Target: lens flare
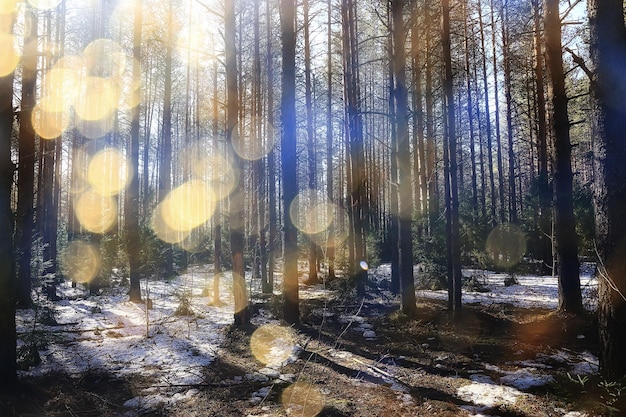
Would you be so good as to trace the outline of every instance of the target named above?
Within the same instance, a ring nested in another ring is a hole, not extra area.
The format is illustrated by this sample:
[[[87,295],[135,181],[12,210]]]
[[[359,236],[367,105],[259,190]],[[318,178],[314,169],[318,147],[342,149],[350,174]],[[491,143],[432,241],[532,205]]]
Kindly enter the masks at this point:
[[[192,180],[185,183],[171,191],[163,202],[162,214],[165,222],[171,229],[184,232],[188,232],[197,227],[207,222],[211,217],[215,209],[215,197],[213,191],[205,182],[198,180]]]
[[[326,230],[333,220],[334,214],[334,206],[329,202],[324,199],[317,196],[315,190],[305,190],[296,196],[290,206],[289,212],[292,221],[299,230],[306,234],[312,235],[321,233]]]
[[[17,66],[20,60],[21,56],[17,51],[14,46],[14,37],[10,34],[0,33],[0,77],[6,76],[13,72]]]
[[[115,42],[109,39],[96,39],[85,48],[82,54],[87,75],[96,78],[116,79],[123,75],[126,69],[127,60],[126,55],[122,47]]]
[[[52,9],[56,7],[60,4],[61,0],[28,0],[28,3],[32,5],[34,7],[40,10],[48,10]]]
[[[100,269],[101,262],[99,252],[94,245],[83,241],[73,241],[61,252],[59,261],[62,273],[71,280],[81,283],[87,283],[93,280],[97,275]]]
[[[153,213],[151,219],[151,227],[156,236],[161,240],[167,243],[173,244],[181,242],[187,238],[190,232],[185,232],[171,228],[165,220],[165,217],[163,213],[164,207],[166,202],[165,201],[158,204]]]
[[[87,173],[87,179],[92,188],[101,195],[106,196],[116,195],[126,188],[132,177],[132,167],[125,157],[119,150],[112,148],[107,148],[97,153],[90,161]]]
[[[77,116],[86,121],[97,121],[105,119],[116,109],[119,97],[119,91],[114,83],[110,79],[99,77],[88,77],[80,84],[79,92],[74,103],[74,108]]]
[[[46,97],[43,97],[35,107],[31,115],[32,124],[35,131],[42,139],[54,139],[62,135],[65,130],[69,127],[70,121],[70,117],[68,113],[62,111],[46,110],[58,108],[55,104],[50,105],[49,102],[54,102],[58,99],[55,97],[50,96]]]
[[[76,202],[74,208],[75,214],[82,227],[91,232],[101,234],[107,232],[116,224],[117,218],[117,204],[115,199],[110,196],[104,196],[92,190],[88,190],[81,195]]]
[[[19,0],[0,0],[0,14],[10,14],[14,12],[15,12],[18,1]]]
[[[273,137],[270,136],[264,139],[240,136],[236,138],[233,138],[232,143],[234,151],[243,159],[252,161],[261,159],[269,154],[274,146]]]
[[[224,199],[232,192],[238,179],[238,174],[229,160],[225,156],[218,154],[212,155],[208,155],[206,150],[196,147],[189,150],[195,150],[195,152],[189,152],[189,163],[191,167],[191,171],[195,178],[202,179],[212,187],[216,199]]]
[[[369,266],[367,262],[363,260],[359,262],[359,265],[362,270],[367,271],[369,268]]]
[[[517,264],[522,258],[526,251],[526,237],[521,229],[515,225],[510,223],[506,223],[497,226],[491,231],[487,239],[486,246],[486,251],[489,258],[495,265],[506,268]]]
[[[250,340],[250,345],[251,351],[257,360],[266,365],[279,365],[286,361],[291,355],[296,343],[296,338],[292,328],[271,324],[260,326],[253,334]]]
[[[288,415],[293,415],[307,417],[313,417],[317,415],[321,412],[325,405],[324,397],[318,388],[310,384],[303,382],[296,382],[285,389],[282,393],[281,398],[281,402]]]
[[[57,61],[53,68],[46,72],[43,84],[43,91],[48,95],[56,98],[47,103],[46,111],[68,111],[77,99],[81,83],[83,64],[82,58],[77,56],[66,56]]]

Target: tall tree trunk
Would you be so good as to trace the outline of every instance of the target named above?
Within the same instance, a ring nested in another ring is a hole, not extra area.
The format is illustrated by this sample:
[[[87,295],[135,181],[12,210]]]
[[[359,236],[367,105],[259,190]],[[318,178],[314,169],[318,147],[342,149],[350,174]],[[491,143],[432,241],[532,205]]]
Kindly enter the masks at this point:
[[[332,102],[333,90],[332,50],[332,0],[328,0],[327,9],[327,84],[328,84],[326,124],[326,192],[330,201],[334,201],[333,160],[333,116],[332,112],[333,108]],[[331,280],[335,278],[335,247],[337,242],[335,238],[335,220],[329,225],[328,235],[332,241],[327,249],[328,269],[328,279]],[[328,212],[330,218],[333,212]],[[329,205],[329,211],[332,210]]]
[[[349,159],[349,171],[348,184],[353,223],[352,225],[353,265],[357,288],[357,293],[361,296],[365,294],[365,287],[367,280],[367,268],[363,268],[362,262],[366,262],[364,206],[366,193],[365,180],[365,161],[363,143],[363,126],[361,108],[358,53],[356,6],[353,0],[342,0],[343,51],[344,66],[346,113],[348,125],[347,131]]]
[[[276,250],[275,246],[278,234],[277,227],[278,222],[277,217],[277,208],[276,179],[277,181],[275,158],[275,145],[268,155],[268,193],[269,197],[268,224],[268,291],[273,294]],[[271,0],[266,0],[266,14],[267,24],[266,28],[267,40],[267,108],[266,113],[269,121],[266,123],[268,140],[275,141],[274,117],[274,80],[272,48],[272,31],[270,7]]]
[[[479,0],[478,1],[479,29],[480,33],[482,56],[482,64],[483,86],[485,109],[485,122],[487,138],[488,163],[490,194],[490,212],[492,225],[497,222],[497,211],[496,207],[497,203],[495,181],[493,154],[493,139],[491,122],[489,86],[488,85],[487,59],[486,54],[485,31],[482,15],[482,8],[481,1]]]
[[[231,152],[240,139],[238,128],[238,118],[239,104],[237,78],[238,71],[237,66],[235,0],[226,0],[225,5],[225,29],[224,33],[225,43],[225,51],[227,98],[227,115],[226,138]],[[244,219],[242,210],[236,210],[231,199],[229,215],[229,220],[234,300],[235,305],[234,320],[235,326],[247,325],[250,321],[247,292],[245,280],[244,251]],[[242,158],[232,151],[234,168],[238,171],[237,180],[231,197],[242,198],[244,191],[244,166]]]
[[[267,293],[271,292],[268,283],[267,245],[266,210],[266,180],[265,155],[254,162],[254,168],[256,175],[256,191],[258,195],[257,228],[262,292]],[[256,100],[254,116],[255,120],[254,126],[257,145],[252,145],[265,149],[263,142],[272,139],[264,138],[262,118],[263,112],[262,108],[263,100],[261,92],[261,66],[260,43],[260,0],[255,0],[254,11],[255,16],[254,29],[254,89],[253,100]]]
[[[505,213],[504,172],[502,154],[501,138],[499,96],[499,87],[497,59],[498,54],[497,50],[496,33],[495,16],[496,12],[494,2],[497,1],[505,1],[503,0],[491,0],[491,11],[492,41],[492,54],[494,88],[494,97],[495,107],[494,111],[495,115],[496,156],[497,160],[498,180],[499,206],[499,212],[497,221],[501,223],[505,222]],[[491,197],[495,199],[495,194]],[[502,4],[501,6],[500,11],[502,11]]]
[[[449,232],[450,236],[451,274],[449,278],[449,304],[455,314],[461,310],[461,276],[460,253],[459,214],[459,207],[457,173],[457,150],[455,120],[455,114],[451,52],[450,5],[448,0],[442,0],[442,34],[444,73],[444,91],[446,107],[446,140],[443,146],[448,150],[449,168],[449,177],[444,180],[449,183],[450,197]]]
[[[544,89],[544,80],[542,42],[541,12],[540,5],[542,0],[533,0],[534,16],[534,25],[535,65],[534,72],[536,95],[537,137],[537,148],[538,176],[537,180],[539,207],[539,249],[542,262],[542,269],[545,275],[549,273],[553,264],[552,256],[551,227],[551,201],[552,193],[549,184],[548,161],[546,103]]]
[[[24,47],[19,135],[18,191],[17,222],[15,241],[18,245],[18,273],[17,298],[19,307],[28,307],[32,304],[31,295],[32,281],[31,270],[33,219],[35,151],[35,133],[32,121],[33,108],[35,107],[35,100],[37,76],[37,16],[31,5],[27,5],[25,9],[25,26],[27,30],[24,40]]]
[[[572,187],[573,177],[571,159],[570,123],[568,113],[568,100],[565,83],[565,76],[562,59],[561,26],[559,7],[559,0],[545,0],[545,37],[547,66],[550,77],[552,89],[552,130],[554,135],[555,163],[554,179],[555,183],[555,223],[558,263],[559,309],[563,311],[579,313],[583,311],[580,285],[578,251],[578,239],[573,207],[573,191]]]
[[[165,75],[164,86],[163,109],[161,135],[161,153],[159,169],[159,199],[162,200],[167,196],[171,189],[172,177],[171,173],[172,147],[172,105],[171,101],[172,87],[172,65],[173,31],[173,1],[170,0],[168,8],[168,40],[166,48]],[[174,275],[173,264],[173,257],[171,244],[165,243],[162,248],[162,260],[163,264],[161,266],[166,277],[170,277]]]
[[[388,100],[389,112],[392,116],[390,119],[390,130],[389,134],[390,138],[390,185],[389,202],[390,206],[389,223],[389,238],[391,246],[391,291],[395,294],[401,294],[401,283],[399,265],[399,220],[398,216],[399,210],[398,173],[397,113],[395,103],[395,69],[394,44],[394,31],[392,29],[389,34],[388,44],[389,64],[389,96]],[[388,3],[388,20],[389,27],[393,29],[393,7],[397,7],[393,0]]]
[[[406,76],[405,69],[406,63],[405,46],[406,32],[403,18],[404,0],[392,0],[393,32],[393,43],[394,49],[393,62],[395,85],[394,89],[396,105],[395,112],[397,136],[398,191],[399,197],[398,217],[399,235],[399,271],[402,296],[401,308],[404,313],[411,317],[416,317],[417,311],[413,271],[413,256],[412,223],[413,207],[411,177],[411,162],[409,148],[409,143]]]
[[[517,199],[515,177],[515,157],[513,137],[512,92],[512,86],[509,43],[508,0],[505,0],[505,4],[502,9],[502,43],[505,91],[506,113],[508,148],[508,218],[510,222],[517,223],[518,218],[517,213]]]
[[[224,196],[221,194],[217,196],[218,199],[213,217],[213,222],[214,226],[213,235],[214,250],[213,257],[214,270],[213,285],[213,305],[221,305],[220,294],[220,285],[222,274],[222,207]],[[219,106],[218,85],[218,61],[214,59],[213,68],[213,112],[212,131],[213,139],[212,144],[215,151],[218,151],[220,147],[218,137],[219,120],[218,111]],[[213,172],[213,175],[219,176],[220,172]]]
[[[16,352],[16,327],[15,316],[16,310],[14,256],[13,238],[14,226],[14,216],[11,208],[13,176],[15,167],[11,160],[11,142],[14,118],[13,103],[13,86],[14,74],[12,70],[9,74],[1,74],[0,79],[0,233],[3,237],[0,241],[0,388],[4,393],[13,388],[17,379]],[[11,34],[13,25],[14,15],[0,15],[0,25]]]
[[[594,123],[594,193],[598,255],[599,259],[599,289],[600,373],[609,380],[617,380],[626,375],[626,333],[623,329],[626,325],[626,242],[624,238],[626,234],[626,194],[623,189],[626,182],[626,142],[623,137],[626,130],[626,109],[622,103],[626,94],[626,53],[623,47],[626,41],[626,30],[624,26],[623,0],[588,0],[588,10],[590,29],[590,51],[593,65],[592,96],[592,108],[595,112]]]
[[[313,121],[313,110],[311,72],[311,52],[309,30],[309,0],[304,0],[303,5],[304,24],[305,74],[305,95],[306,117],[307,146],[308,168],[308,186],[312,193],[312,205],[317,204],[316,189],[317,185],[316,172],[316,149]],[[307,283],[312,284],[320,283],[317,273],[317,246],[311,238],[309,244],[309,273]]]
[[[467,109],[469,129],[470,145],[471,181],[472,188],[471,201],[473,218],[476,219],[478,211],[478,194],[477,171],[475,144],[474,111],[472,88],[472,77],[470,57],[470,40],[468,24],[469,17],[468,4],[464,3],[465,10],[464,13],[464,32],[465,60]]]
[[[130,284],[130,300],[134,302],[141,302],[140,271],[141,266],[140,251],[139,207],[140,203],[139,188],[139,141],[140,125],[139,120],[140,110],[139,97],[135,97],[135,105],[131,111],[131,135],[129,145],[129,155],[132,168],[132,176],[125,194],[125,213],[126,245],[129,262]],[[142,1],[138,0],[135,4],[134,17],[133,44],[133,85],[139,85],[141,80],[141,71],[140,67],[141,57],[141,36],[143,16]],[[132,94],[139,95],[141,91],[135,90]]]
[[[281,16],[282,60],[282,72],[281,123],[282,127],[281,142],[281,151],[284,230],[283,235],[283,261],[284,265],[283,278],[283,291],[284,297],[283,312],[285,321],[291,324],[296,324],[300,322],[298,282],[298,254],[297,229],[289,214],[289,209],[298,192],[296,157],[296,123],[295,100],[295,49],[296,45],[295,18],[295,0],[280,0]]]

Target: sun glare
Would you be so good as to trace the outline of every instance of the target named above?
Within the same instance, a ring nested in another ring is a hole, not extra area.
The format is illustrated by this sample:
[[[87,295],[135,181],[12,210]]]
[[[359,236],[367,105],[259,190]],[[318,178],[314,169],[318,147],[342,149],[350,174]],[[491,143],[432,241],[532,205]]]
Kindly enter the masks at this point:
[[[295,334],[291,328],[272,324],[268,324],[260,327],[252,334],[250,341],[250,345],[251,351],[257,360],[266,365],[279,365],[286,361],[291,355],[296,342]]]
[[[489,258],[495,264],[501,267],[510,267],[521,261],[526,251],[526,237],[524,233],[518,226],[509,223],[505,223],[494,228],[490,233],[487,239],[486,246],[486,251]]]
[[[299,381],[289,386],[282,392],[281,399],[282,404],[288,415],[307,417],[313,417],[319,414],[323,409],[325,404],[324,397],[318,388],[310,384]]]
[[[94,245],[83,241],[71,241],[68,245],[62,252],[59,260],[61,269],[64,275],[68,277],[73,281],[81,283],[87,283],[93,280],[97,275],[100,269],[100,256],[99,252]]]
[[[291,204],[289,211],[291,219],[297,228],[302,232],[309,235],[314,235],[324,232],[329,226],[333,220],[335,209],[333,205],[324,198],[317,196],[315,190],[305,190],[298,194]]]
[[[111,230],[117,221],[117,202],[112,196],[104,196],[92,190],[88,190],[79,196],[74,208],[76,216],[82,227],[91,232],[101,234]]]
[[[14,44],[14,39],[13,35],[4,33],[0,33],[0,77],[3,77],[13,72],[17,66],[19,62],[21,57],[17,50],[15,49]]]
[[[123,154],[119,150],[112,148],[108,148],[97,153],[90,161],[87,173],[87,179],[89,183],[95,191],[104,196],[111,196],[120,193],[129,183],[133,175],[131,166]]]

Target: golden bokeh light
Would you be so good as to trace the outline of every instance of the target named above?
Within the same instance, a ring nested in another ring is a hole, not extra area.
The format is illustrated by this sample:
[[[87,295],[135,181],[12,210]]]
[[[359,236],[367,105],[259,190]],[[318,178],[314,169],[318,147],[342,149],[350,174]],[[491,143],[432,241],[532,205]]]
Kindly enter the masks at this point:
[[[215,209],[215,197],[213,191],[204,181],[196,180],[191,180],[181,185],[170,192],[163,202],[162,213],[165,222],[169,228],[177,231],[188,232],[197,227],[207,222],[212,216]]]
[[[280,326],[275,324],[268,324],[260,327],[252,334],[250,341],[250,345],[251,351],[257,360],[266,365],[280,365],[290,357],[296,344],[296,338],[293,330],[289,327]]]
[[[104,196],[92,190],[88,190],[79,196],[74,206],[75,215],[82,227],[91,232],[101,234],[110,230],[117,223],[117,203],[114,197],[108,196]]]
[[[133,176],[132,167],[121,151],[113,148],[108,148],[99,152],[90,160],[87,173],[87,179],[92,188],[101,195],[106,196],[116,195],[126,188]]]
[[[136,59],[132,58],[130,60],[132,65],[128,67],[126,72],[120,77],[116,81],[118,96],[118,101],[117,106],[120,111],[129,110],[140,104],[141,98],[141,79],[134,80],[133,77],[132,70],[135,65],[140,66],[140,63]]]
[[[36,8],[40,10],[48,10],[52,9],[56,7],[60,4],[61,0],[27,0],[29,4]]]
[[[73,281],[81,283],[87,283],[93,280],[98,274],[100,269],[101,261],[99,252],[94,245],[84,241],[71,241],[67,247],[61,252],[59,261],[61,270],[64,275]]]
[[[209,37],[209,33],[206,29],[206,22],[192,21],[186,23],[177,34],[175,49],[180,60],[187,65],[191,65],[206,61],[211,41]]]
[[[21,55],[17,51],[14,46],[14,39],[13,35],[4,33],[0,33],[0,77],[6,76],[12,73],[15,69],[20,61]]]
[[[314,235],[319,234],[325,231],[333,221],[335,211],[333,204],[329,202],[324,198],[317,196],[315,190],[304,190],[297,195],[290,205],[289,210],[291,219],[295,226],[302,232],[309,235]]]
[[[119,92],[116,85],[109,79],[100,77],[86,77],[80,85],[76,99],[74,102],[74,108],[77,116],[86,121],[99,121],[107,118],[117,107],[119,96]]]
[[[287,387],[281,394],[281,402],[286,412],[290,415],[306,417],[313,417],[319,414],[323,409],[325,405],[324,397],[318,388],[310,384],[299,381]]]
[[[69,111],[69,108],[73,105],[77,98],[81,83],[83,62],[81,57],[75,56],[66,56],[57,61],[53,68],[46,72],[44,79],[44,83],[43,90],[47,95],[56,97],[57,99],[47,104],[51,106],[54,104],[55,108],[47,108],[46,111]]]
[[[15,12],[17,6],[18,0],[0,0],[0,14],[10,14],[14,12]]]
[[[195,148],[191,148],[199,151],[189,153],[189,162],[191,166],[191,171],[195,178],[204,180],[214,191],[214,197],[219,200],[227,197],[233,190],[238,179],[238,174],[233,167],[232,163],[227,158],[220,154],[209,155],[204,151]]]
[[[102,138],[113,130],[115,126],[115,120],[114,113],[110,113],[108,117],[98,120],[85,120],[78,118],[74,118],[74,124],[76,128],[85,138],[92,139],[98,139]]]
[[[97,39],[90,43],[84,50],[82,54],[87,75],[95,78],[116,79],[122,76],[126,70],[127,60],[126,55],[122,47],[115,42],[109,39],[101,38],[103,39]]]
[[[67,112],[61,111],[47,110],[57,108],[57,106],[47,104],[50,102],[57,102],[57,97],[42,97],[42,98],[33,110],[31,117],[34,130],[42,139],[54,139],[62,135],[62,134],[69,126],[71,118]]]
[[[249,137],[240,136],[237,138],[233,138],[232,143],[234,151],[242,158],[251,161],[258,160],[268,155],[271,151],[274,145],[273,138],[272,136],[267,137],[266,140],[249,138]]]
[[[523,231],[516,225],[509,223],[505,223],[495,227],[490,233],[487,239],[486,246],[486,251],[489,258],[494,264],[500,267],[511,267],[521,261],[526,251],[526,237]]]
[[[336,248],[340,246],[347,240],[348,236],[347,230],[341,230],[337,228],[333,228],[330,234],[328,229],[316,234],[310,234],[306,236],[320,247],[328,249],[332,248]]]
[[[185,240],[191,232],[187,231],[185,232],[178,230],[176,230],[170,227],[165,220],[163,213],[166,202],[164,201],[159,203],[153,212],[151,219],[151,228],[157,237],[164,242],[172,244],[179,243]]]

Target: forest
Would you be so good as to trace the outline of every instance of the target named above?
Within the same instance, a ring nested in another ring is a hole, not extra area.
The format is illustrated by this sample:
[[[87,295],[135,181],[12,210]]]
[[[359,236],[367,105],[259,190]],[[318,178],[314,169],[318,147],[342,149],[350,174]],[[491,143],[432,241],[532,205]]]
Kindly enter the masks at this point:
[[[626,414],[626,137],[626,2],[619,0],[0,0],[0,416],[187,416],[191,415],[306,416],[589,416]]]

